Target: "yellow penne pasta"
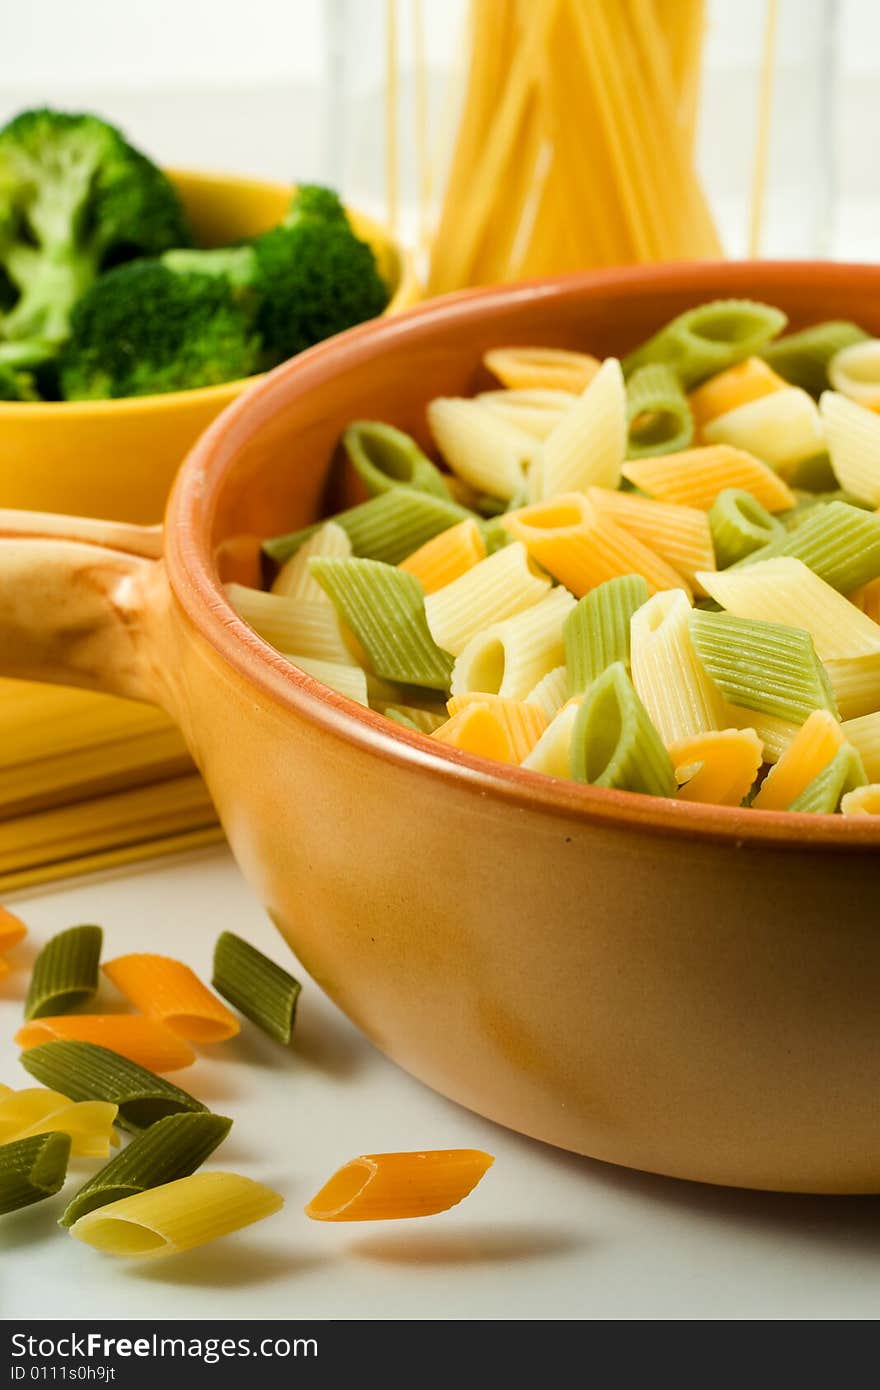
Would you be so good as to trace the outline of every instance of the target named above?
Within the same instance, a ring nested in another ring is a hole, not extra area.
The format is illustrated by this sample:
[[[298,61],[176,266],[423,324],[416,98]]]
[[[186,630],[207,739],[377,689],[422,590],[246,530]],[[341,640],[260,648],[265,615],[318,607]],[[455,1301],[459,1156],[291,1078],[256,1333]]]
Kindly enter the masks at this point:
[[[829,711],[816,710],[808,718],[768,774],[752,803],[756,810],[785,810],[832,760],[845,741],[845,735],[839,723]]]
[[[132,953],[104,963],[103,971],[120,992],[138,1009],[148,1016],[160,1020],[176,1035],[189,1040],[206,1043],[222,1041],[236,1035],[240,1030],[240,1023],[222,1001],[202,983],[189,966],[172,958],[150,953]]]
[[[467,519],[436,536],[406,558],[398,567],[417,577],[427,594],[433,593],[468,571],[486,557],[486,546],[477,524],[473,519]]]
[[[880,416],[837,392],[825,391],[820,398],[820,411],[824,426],[832,468],[840,486],[876,507],[880,506]]]
[[[511,389],[550,389],[580,394],[600,370],[600,360],[588,354],[562,349],[541,347],[494,348],[483,355],[484,364],[503,385]]]
[[[688,401],[693,417],[695,426],[699,429],[717,417],[725,414],[740,406],[776,391],[787,389],[788,383],[760,358],[750,357],[744,361],[717,374],[689,394]]]
[[[849,816],[880,815],[880,784],[875,783],[856,788],[842,796],[840,809],[843,814]]]
[[[367,679],[366,674],[362,668],[352,665],[323,661],[293,653],[281,652],[291,662],[330,688],[363,705],[368,705]]]
[[[69,1014],[54,1017],[48,1016],[32,1020],[19,1029],[14,1039],[24,1050],[53,1040],[66,1039],[89,1042],[118,1053],[150,1071],[162,1073],[190,1066],[196,1059],[196,1054],[188,1044],[155,1019],[137,1015],[118,1014],[90,1015]]]
[[[723,698],[701,664],[690,637],[689,622],[691,607],[685,595],[676,590],[656,594],[634,614],[631,623],[631,665],[633,684],[651,719],[667,746],[692,736],[724,727]]]
[[[27,928],[19,918],[5,908],[0,907],[0,956],[4,955],[22,940],[27,935]]]
[[[880,339],[868,339],[843,348],[834,355],[828,365],[827,373],[831,388],[870,410],[880,409]]]
[[[708,804],[739,806],[751,790],[763,760],[763,744],[754,729],[728,729],[693,735],[670,744],[668,749],[679,786],[677,796],[679,800]]]
[[[709,510],[720,492],[730,488],[740,489],[751,493],[759,503],[771,512],[781,512],[793,507],[796,499],[790,489],[774,471],[749,452],[727,445],[718,445],[713,447],[697,448],[663,456],[626,461],[621,470],[625,478],[657,500]]]
[[[70,1228],[71,1235],[105,1253],[118,1256],[157,1257],[197,1247],[256,1222],[278,1211],[283,1205],[283,1197],[264,1185],[239,1175],[225,1172],[204,1172],[144,1191],[97,1208],[80,1217]]]
[[[514,700],[524,700],[543,677],[564,662],[565,655],[562,631],[563,622],[575,605],[574,597],[562,586],[557,586],[535,605],[514,617],[488,627],[474,636],[457,658],[452,671],[450,692],[455,696],[474,691],[495,694]]]
[[[428,424],[438,449],[453,472],[478,491],[506,501],[522,490],[525,479],[525,468],[539,446],[534,437],[510,424],[473,399],[441,397],[430,402],[427,409]]]
[[[284,597],[329,605],[331,601],[325,591],[309,572],[309,560],[314,557],[326,557],[345,558],[352,554],[351,542],[346,531],[335,522],[329,521],[317,530],[281,568],[271,586],[271,592]]]
[[[470,1193],[494,1161],[491,1155],[475,1149],[363,1155],[350,1161],[337,1171],[304,1209],[312,1219],[326,1221],[356,1221],[412,1218],[436,1214],[455,1206]]]
[[[74,1103],[70,1102],[42,1118],[34,1121],[15,1135],[16,1140],[52,1132],[67,1133],[71,1139],[71,1152],[72,1156],[95,1157],[108,1157],[111,1146],[118,1146],[119,1139],[113,1126],[118,1110],[117,1104],[101,1101],[84,1101]]]
[[[880,651],[872,654],[843,659],[829,659],[824,663],[841,719],[849,720],[880,710]]]
[[[531,751],[523,761],[522,765],[530,770],[553,776],[567,778],[571,776],[569,756],[573,727],[583,697],[575,697],[568,701],[557,711]]]
[[[0,1144],[11,1142],[32,1125],[70,1106],[73,1102],[61,1093],[43,1087],[31,1087],[16,1091],[4,1086],[0,1092]]]
[[[715,569],[715,556],[707,513],[701,509],[657,501],[653,499],[605,489],[591,488],[587,494],[601,516],[607,517],[641,541],[694,586],[697,571]]]
[[[570,392],[547,390],[499,390],[481,393],[475,399],[497,416],[540,441],[546,439],[559,422],[566,410],[577,400],[577,396]]]
[[[505,526],[515,538],[525,545],[530,556],[578,597],[610,578],[627,574],[642,574],[652,591],[677,587],[689,591],[685,579],[638,539],[609,519],[603,518],[585,494],[572,492],[511,512],[504,519]]]
[[[440,741],[467,751],[508,763],[519,764],[526,758],[547,726],[547,718],[538,706],[489,695],[469,694],[452,698],[449,703],[450,719],[432,736]]]
[[[540,708],[551,721],[569,698],[569,674],[566,665],[560,665],[543,677],[525,698],[527,703],[534,703]]]
[[[764,753],[764,761],[769,764],[775,764],[797,735],[799,726],[782,718],[725,703],[722,719],[723,725],[740,729],[753,728],[763,743]]]
[[[767,621],[803,628],[812,636],[818,657],[823,661],[871,655],[880,651],[880,627],[794,557],[777,557],[737,569],[714,572],[701,572],[698,579],[714,600],[736,616]]]
[[[618,485],[626,447],[626,395],[622,372],[617,359],[608,358],[583,392],[544,441],[529,470],[529,495],[533,502],[584,489],[592,485],[614,488]]]
[[[225,592],[233,608],[266,642],[284,652],[294,651],[306,657],[334,663],[356,665],[355,658],[345,641],[336,611],[331,603],[296,600],[284,595],[267,593],[236,584],[226,584]]]
[[[847,721],[842,725],[843,734],[861,756],[866,774],[872,782],[880,780],[880,711]]]
[[[426,597],[425,608],[428,626],[435,643],[453,656],[459,656],[471,638],[484,627],[512,616],[534,605],[550,591],[550,581],[545,576],[537,574],[530,565],[526,549],[522,544],[513,543],[502,548],[448,584]]]
[[[702,428],[702,436],[707,444],[726,444],[754,454],[779,471],[780,475],[787,476],[801,463],[822,453],[825,448],[825,436],[822,422],[814,399],[801,388],[789,387],[752,400],[710,421]]]

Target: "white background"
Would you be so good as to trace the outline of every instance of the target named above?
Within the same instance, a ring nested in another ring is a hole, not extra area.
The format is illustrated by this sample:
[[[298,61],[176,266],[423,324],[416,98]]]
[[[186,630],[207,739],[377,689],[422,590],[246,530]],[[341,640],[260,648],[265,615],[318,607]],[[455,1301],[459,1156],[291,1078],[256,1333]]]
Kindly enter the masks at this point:
[[[31,0],[25,5],[6,2],[0,32],[0,120],[36,101],[98,109],[122,124],[134,139],[166,164],[197,165],[293,178],[341,179],[349,196],[375,207],[381,200],[382,111],[378,91],[383,69],[384,0],[200,0],[126,0]],[[779,45],[767,233],[763,251],[775,255],[823,253],[875,259],[880,180],[874,137],[880,115],[880,7],[875,0],[780,0]],[[700,163],[731,254],[743,254],[765,0],[711,0]],[[425,0],[433,107],[436,115],[461,54],[463,0]],[[332,118],[333,92],[327,81],[328,34],[334,19],[349,37],[350,75]],[[830,129],[826,83],[830,67],[821,36],[827,14],[835,15],[839,68],[837,116]],[[409,64],[408,4],[397,0],[403,30],[401,63]],[[825,145],[833,156],[835,187],[830,194],[822,173]],[[412,126],[408,87],[404,83],[402,125],[406,134]]]

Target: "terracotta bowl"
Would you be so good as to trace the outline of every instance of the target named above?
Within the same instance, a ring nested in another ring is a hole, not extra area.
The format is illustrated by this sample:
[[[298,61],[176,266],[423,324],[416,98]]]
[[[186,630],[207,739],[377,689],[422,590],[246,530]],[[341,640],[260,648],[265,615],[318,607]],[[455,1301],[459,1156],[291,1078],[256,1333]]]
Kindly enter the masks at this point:
[[[256,379],[250,378],[208,387],[121,400],[23,403],[0,402],[0,506],[66,512],[150,524],[161,521],[172,481],[183,458],[209,423]],[[178,190],[199,246],[226,244],[260,233],[277,224],[290,204],[291,184],[240,176],[191,171],[168,171]],[[350,209],[354,230],[372,245],[382,274],[393,291],[386,313],[393,313],[418,301],[419,288],[412,263],[372,219]]]
[[[620,353],[686,306],[715,297],[753,295],[786,308],[795,327],[834,315],[880,330],[880,267],[764,263],[634,269],[462,295],[351,331],[273,372],[226,411],[189,455],[168,510],[163,561],[158,533],[5,513],[0,519],[0,645],[7,673],[64,680],[158,701],[178,719],[209,784],[236,856],[257,895],[307,969],[380,1049],[436,1090],[505,1125],[583,1154],[676,1177],[761,1188],[838,1193],[880,1191],[880,930],[880,827],[873,821],[705,807],[580,786],[480,760],[390,725],[294,669],[241,622],[224,599],[216,556],[248,566],[248,535],[263,536],[298,526],[319,514],[339,431],[352,416],[380,416],[424,437],[424,403],[437,392],[469,392],[482,383],[481,352],[493,344],[546,343]]]

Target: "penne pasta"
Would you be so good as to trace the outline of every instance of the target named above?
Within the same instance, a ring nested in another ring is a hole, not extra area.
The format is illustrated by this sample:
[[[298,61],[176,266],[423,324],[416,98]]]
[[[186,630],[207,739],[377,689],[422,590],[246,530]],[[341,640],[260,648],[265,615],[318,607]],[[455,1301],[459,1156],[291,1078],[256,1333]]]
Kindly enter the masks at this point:
[[[27,928],[21,920],[6,908],[0,907],[0,958],[19,943],[27,934]]]
[[[640,575],[625,575],[607,581],[583,596],[565,621],[563,629],[566,663],[569,675],[569,688],[571,695],[583,693],[597,676],[615,662],[622,662],[626,668],[630,668],[631,622],[633,614],[647,602],[649,595],[648,585]]]
[[[563,623],[576,604],[572,596],[563,586],[553,589],[535,605],[504,621],[487,627],[473,637],[456,660],[452,670],[451,691],[453,697],[474,691],[495,694],[513,700],[524,700],[544,676],[564,662]]]
[[[846,321],[826,321],[781,338],[762,349],[762,357],[789,383],[803,388],[816,398],[829,384],[828,370],[835,355],[848,345],[865,340],[868,335],[854,324]]]
[[[438,1214],[458,1204],[471,1192],[494,1161],[492,1155],[476,1150],[438,1151],[363,1155],[351,1160],[336,1172],[306,1206],[305,1213],[315,1221],[350,1221],[406,1219]]]
[[[239,616],[245,621],[270,645],[284,652],[296,652],[302,656],[336,664],[357,665],[356,660],[344,638],[335,607],[327,601],[303,601],[247,588],[237,584],[226,584],[225,591],[231,605]],[[345,563],[326,559],[312,560],[306,560],[312,575],[312,564]]]
[[[847,792],[841,797],[840,809],[843,815],[852,816],[875,815],[880,814],[880,784],[870,783]]]
[[[311,574],[308,565],[309,560],[318,555],[345,559],[352,554],[351,542],[347,533],[338,523],[331,521],[320,526],[292,557],[283,564],[271,586],[271,593],[287,598],[310,603],[330,604],[329,598]]]
[[[780,521],[757,502],[751,494],[740,489],[727,489],[718,495],[708,514],[711,537],[717,563],[706,568],[725,568],[742,560],[751,554],[764,551],[765,547],[785,541],[785,530]]]
[[[486,545],[475,520],[468,519],[439,534],[401,562],[399,567],[419,580],[425,593],[431,594],[458,578],[487,557]]]
[[[501,762],[516,764],[523,762],[547,726],[547,717],[537,705],[505,699],[497,696],[469,694],[452,698],[449,703],[450,719],[434,733],[433,738],[448,745]]]
[[[614,488],[618,485],[626,447],[627,429],[626,396],[620,364],[615,358],[607,358],[570,410],[564,414],[556,428],[546,438],[529,471],[529,496],[533,502],[580,490],[592,485]]]
[[[622,663],[614,663],[593,683],[582,699],[572,729],[570,748],[570,771],[573,778],[596,786],[663,796],[673,796],[675,785],[671,761],[658,732],[633,687]]]
[[[200,981],[190,967],[179,961],[162,955],[147,953],[132,953],[105,963],[103,969],[108,978],[130,1003],[149,1017],[159,1020],[178,1037],[202,1043],[212,1043],[227,1040],[240,1032],[240,1025],[226,1005]]]
[[[278,1211],[284,1205],[281,1196],[264,1185],[242,1176],[224,1171],[194,1174],[109,1203],[80,1216],[69,1229],[71,1235],[105,1253],[123,1257],[158,1257],[194,1248],[250,1225]]]
[[[700,581],[713,599],[737,617],[804,628],[812,638],[821,661],[870,655],[880,651],[880,627],[795,558],[781,557],[757,562],[744,568],[700,574]]]
[[[791,721],[761,712],[726,704],[724,708],[723,725],[741,729],[753,728],[763,743],[765,764],[775,764],[796,736],[799,726]]]
[[[221,934],[215,945],[213,960],[213,983],[218,992],[265,1032],[283,1045],[288,1045],[291,1041],[301,985],[292,975],[236,934],[226,931]]]
[[[354,556],[395,565],[432,537],[467,517],[467,510],[452,500],[417,491],[409,487],[395,487],[337,515],[332,519],[347,532]],[[263,543],[263,551],[270,561],[280,565],[289,560],[325,523],[319,522],[298,531],[269,539]]]
[[[626,385],[627,433],[626,455],[630,458],[646,457],[685,449],[691,444],[694,433],[694,423],[686,396],[673,369],[662,364],[648,364],[635,370]]]
[[[578,598],[609,579],[634,574],[643,576],[652,592],[670,588],[689,589],[684,578],[638,539],[606,517],[602,517],[588,497],[580,493],[569,493],[509,513],[503,520],[511,534],[525,545],[530,556]]]
[[[688,390],[708,377],[760,352],[786,325],[786,316],[778,309],[755,301],[730,299],[701,304],[677,316],[639,348],[624,358],[624,369],[628,377],[639,367],[649,363],[662,363],[673,366],[683,384]]]
[[[0,1092],[0,1146],[16,1139],[33,1125],[70,1106],[72,1102],[69,1097],[59,1092],[41,1087],[27,1088],[17,1091],[4,1087]]]
[[[530,565],[525,547],[520,544],[511,544],[496,552],[447,585],[427,596],[425,606],[428,628],[435,643],[444,651],[458,657],[473,636],[486,626],[514,616],[539,602],[550,590],[550,580],[535,572]]]
[[[774,513],[788,510],[794,506],[796,500],[788,485],[766,464],[746,451],[726,444],[687,450],[657,458],[625,461],[622,469],[623,477],[657,500],[709,511],[719,494],[733,487],[748,492],[767,510]]]
[[[689,618],[691,640],[705,670],[730,704],[773,716],[800,725],[814,709],[827,709],[836,715],[837,711],[825,669],[819,660],[809,633],[802,628],[736,617],[730,614],[693,611]]]
[[[711,377],[689,394],[688,399],[695,426],[700,429],[714,419],[740,406],[787,387],[788,383],[781,377],[760,357],[753,356]]]
[[[540,680],[525,698],[527,703],[536,704],[551,721],[567,701],[571,692],[569,672],[566,665],[562,664],[552,670]]]
[[[506,500],[515,496],[524,485],[526,464],[534,457],[537,446],[534,437],[510,424],[473,399],[440,397],[430,402],[427,412],[428,424],[439,451],[456,474],[478,491]]]
[[[753,786],[763,760],[763,744],[754,729],[727,729],[697,734],[674,742],[668,746],[678,788],[677,799],[699,803],[735,806],[741,805]]]
[[[103,1047],[81,1041],[61,1040],[38,1045],[21,1053],[21,1063],[27,1071],[46,1086],[59,1085],[75,1101],[105,1101],[118,1107],[116,1124],[136,1134],[170,1113],[206,1111],[203,1104],[174,1084]]]
[[[825,450],[825,435],[815,400],[801,388],[789,387],[748,402],[710,421],[703,427],[702,436],[706,444],[725,444],[754,454],[777,470],[782,477],[789,477],[797,465],[820,454]]]
[[[832,389],[871,410],[880,410],[880,342],[876,339],[864,339],[841,349],[832,357],[828,365],[828,382]]]
[[[383,422],[366,420],[353,422],[344,432],[342,442],[353,469],[370,495],[384,493],[395,487],[404,486],[448,500],[450,495],[444,476],[422,451],[411,436]]]
[[[830,659],[825,662],[825,667],[840,717],[844,720],[852,720],[880,710],[880,651],[873,654],[843,659]]]
[[[117,1105],[104,1101],[90,1100],[69,1103],[32,1123],[18,1132],[15,1137],[19,1141],[39,1135],[59,1133],[69,1136],[71,1155],[87,1157],[107,1157],[111,1146],[118,1146],[119,1140],[113,1127],[117,1117]]]
[[[99,963],[103,932],[99,926],[83,925],[62,931],[48,941],[39,953],[33,967],[24,1009],[24,1017],[28,1020],[55,1013],[63,1013],[89,1000],[97,992]]]
[[[565,703],[555,714],[537,742],[522,763],[522,767],[551,776],[566,778],[570,776],[570,754],[573,729],[582,697],[575,697]]]
[[[839,810],[843,796],[868,782],[859,754],[850,744],[843,744],[828,764],[789,805],[788,809],[794,812],[816,814],[833,814]]]
[[[590,488],[587,495],[601,516],[608,518],[635,537],[655,553],[693,587],[698,571],[715,568],[715,556],[709,518],[703,509],[665,503],[637,495],[598,488]]]
[[[483,360],[486,367],[505,387],[515,390],[552,390],[581,394],[601,368],[600,360],[588,354],[563,349],[542,347],[511,347],[493,349],[485,353]]]
[[[819,407],[826,434],[828,449],[834,474],[840,486],[875,507],[880,506],[880,415],[836,392],[827,391],[821,396]]]
[[[501,390],[481,393],[474,399],[501,419],[541,441],[547,438],[565,413],[578,398],[574,392],[548,389],[529,389],[525,390]]]
[[[0,1148],[0,1216],[21,1209],[44,1200],[58,1192],[64,1184],[71,1145],[69,1137],[60,1133],[53,1133],[6,1144]]]
[[[850,601],[875,622],[880,622],[880,579],[876,579],[861,587],[849,595]]]
[[[323,661],[293,653],[281,652],[289,661],[331,689],[366,707],[369,703],[366,673],[358,666]]]
[[[847,721],[842,726],[843,733],[847,740],[858,752],[862,759],[867,775],[872,782],[880,781],[880,711]]]
[[[785,810],[829,764],[845,742],[845,735],[839,723],[829,711],[816,710],[810,715],[764,780],[752,803],[756,810]]]
[[[187,1067],[196,1061],[196,1054],[187,1043],[154,1018],[121,1014],[88,1015],[72,1014],[53,1017],[41,1017],[25,1024],[15,1035],[15,1041],[25,1050],[43,1043],[63,1039],[93,1043],[123,1056],[150,1071],[162,1073]]]
[[[691,606],[680,590],[658,593],[634,613],[631,622],[631,663],[633,686],[666,746],[694,736],[724,727],[723,699],[720,692],[701,662],[693,642],[690,630]]]

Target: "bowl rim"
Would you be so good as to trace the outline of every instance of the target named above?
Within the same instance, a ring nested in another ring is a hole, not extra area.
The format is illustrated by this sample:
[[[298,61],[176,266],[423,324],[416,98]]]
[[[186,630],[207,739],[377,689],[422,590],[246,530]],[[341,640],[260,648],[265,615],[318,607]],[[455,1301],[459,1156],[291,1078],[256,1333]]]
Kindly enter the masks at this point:
[[[95,400],[12,402],[0,402],[0,420],[10,411],[15,420],[29,420],[36,425],[47,418],[74,420],[81,417],[99,419],[109,415],[114,419],[127,415],[172,413],[181,409],[201,408],[217,410],[264,377],[266,373],[257,374],[208,386],[141,396]],[[380,318],[403,311],[397,305],[410,303],[419,285],[412,254],[384,228],[377,219],[346,202],[346,210],[353,215],[363,234],[385,243],[396,258],[399,268],[399,282]],[[245,174],[198,168],[162,166],[173,182],[199,186],[220,186],[281,194],[289,191],[296,183]]]
[[[591,289],[668,289],[718,294],[772,294],[772,286],[821,277],[832,287],[857,275],[880,289],[880,265],[802,261],[708,261],[590,271],[516,285],[472,289],[425,302],[395,316],[368,322],[311,348],[261,378],[214,421],[187,455],[171,495],[166,516],[166,561],[172,591],[190,622],[221,658],[270,700],[347,742],[412,772],[424,771],[497,802],[575,822],[627,829],[669,838],[721,842],[738,849],[747,846],[801,851],[819,847],[845,852],[865,852],[880,848],[880,819],[706,805],[591,786],[474,756],[399,725],[329,689],[283,657],[239,618],[225,596],[209,540],[228,461],[279,410],[307,392],[331,364],[336,375],[381,353],[386,345],[424,336],[436,322],[467,321],[520,302],[589,295]]]

